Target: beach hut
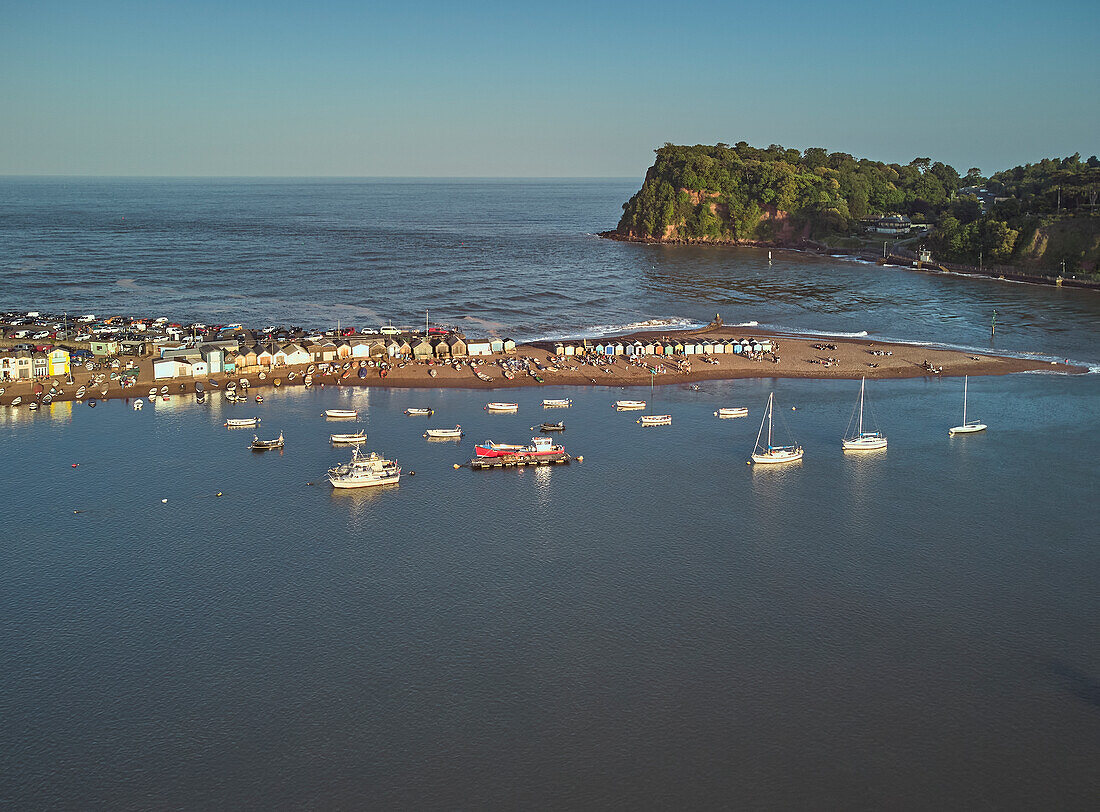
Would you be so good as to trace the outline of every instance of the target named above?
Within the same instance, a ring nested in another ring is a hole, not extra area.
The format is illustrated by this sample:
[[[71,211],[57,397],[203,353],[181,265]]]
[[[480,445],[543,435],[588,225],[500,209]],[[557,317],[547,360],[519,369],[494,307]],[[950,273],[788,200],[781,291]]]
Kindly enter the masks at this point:
[[[652,354],[658,356],[663,356],[665,351],[664,350],[664,345],[661,343],[655,343],[651,345],[652,347]]]
[[[300,345],[293,343],[283,346],[282,351],[285,357],[285,363],[289,366],[307,364],[311,362],[311,355]]]
[[[769,340],[763,340],[759,342],[763,352],[772,352],[772,342]]]
[[[752,351],[755,353],[759,353],[763,351],[763,346],[759,343],[754,343],[752,346]]]
[[[189,369],[185,370],[184,373],[194,377],[206,377],[209,373],[209,368],[207,362],[200,360],[193,360],[189,362],[184,362]]]
[[[184,362],[174,359],[162,359],[154,361],[153,366],[153,371],[154,379],[158,380],[163,379],[174,379],[190,372],[190,366]]]
[[[380,358],[387,355],[386,343],[384,339],[377,338],[375,339],[371,339],[366,342],[368,349],[368,353],[370,357],[376,357]]]
[[[697,344],[690,342],[688,342],[683,345],[683,353],[686,355],[693,355],[697,354]]]
[[[364,359],[369,357],[370,353],[370,344],[364,340],[353,340],[350,342],[351,346],[351,358]]]
[[[60,348],[54,348],[47,353],[48,367],[48,374],[52,376],[68,376],[70,369],[70,355],[67,350]]]
[[[564,354],[564,344],[561,342],[556,342],[553,346],[553,354],[560,356]]]
[[[346,341],[341,341],[336,344],[336,358],[339,360],[344,360],[349,359],[352,355],[352,347],[350,342]]]
[[[450,350],[445,338],[439,338],[431,341],[433,352],[436,358],[446,358],[450,356]]]
[[[506,337],[503,341],[503,351],[506,353],[514,353],[516,350],[516,342],[512,339]]]
[[[450,335],[446,340],[450,356],[454,358],[466,357],[468,353],[467,344],[465,340],[460,335]]]
[[[621,356],[625,354],[625,345],[621,342],[614,342],[610,345],[612,349],[611,355]]]
[[[200,353],[203,360],[207,365],[208,369],[211,374],[217,374],[223,372],[225,361],[226,351],[221,347],[210,345],[204,345],[200,347]]]
[[[113,356],[118,354],[120,349],[118,342],[113,340],[96,340],[90,342],[90,348],[93,354],[97,356]]]
[[[637,353],[639,344],[634,343],[629,344],[624,344],[624,352],[626,356],[633,356]]]
[[[490,340],[491,353],[504,353],[504,345],[503,340],[499,339],[494,339]]]
[[[711,346],[710,351],[713,354],[725,354],[726,350],[726,343],[720,340],[716,340],[711,342]]]
[[[320,359],[313,359],[323,362],[333,362],[336,358],[338,349],[335,343],[331,341],[323,341],[320,346]]]
[[[430,341],[425,336],[416,340],[411,347],[414,359],[421,360],[425,360],[433,356],[433,348]]]
[[[256,361],[258,366],[265,367],[269,367],[273,366],[274,358],[274,353],[270,350],[266,348],[260,348],[256,354]]]
[[[471,340],[467,342],[467,351],[470,356],[486,356],[492,353],[490,340]]]

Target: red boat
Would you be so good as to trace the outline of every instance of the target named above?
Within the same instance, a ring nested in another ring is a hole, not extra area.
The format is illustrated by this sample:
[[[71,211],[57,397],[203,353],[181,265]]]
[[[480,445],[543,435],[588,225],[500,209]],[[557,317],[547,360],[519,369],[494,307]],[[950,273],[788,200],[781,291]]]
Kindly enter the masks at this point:
[[[533,437],[531,445],[512,445],[495,443],[491,441],[475,446],[475,454],[479,457],[495,457],[515,455],[532,456],[549,456],[564,453],[564,446],[554,446],[550,437]]]

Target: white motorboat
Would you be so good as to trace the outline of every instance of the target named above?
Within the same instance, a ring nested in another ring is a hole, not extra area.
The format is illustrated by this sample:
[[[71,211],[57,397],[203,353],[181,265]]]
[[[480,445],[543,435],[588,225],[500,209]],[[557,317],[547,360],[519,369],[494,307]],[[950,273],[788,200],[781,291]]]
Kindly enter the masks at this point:
[[[713,415],[719,418],[724,419],[746,417],[748,416],[748,409],[745,407],[721,407]]]
[[[647,406],[646,401],[642,400],[618,400],[613,404],[615,409],[624,410],[643,409]]]
[[[277,438],[270,440],[261,440],[255,434],[252,442],[249,447],[251,450],[259,452],[276,449],[282,449],[285,444],[283,435],[281,432]]]
[[[859,413],[857,432],[853,435],[842,438],[842,448],[846,451],[860,451],[881,450],[887,448],[887,438],[879,431],[864,431],[864,403],[865,377],[861,382],[860,396],[858,405]]]
[[[389,484],[399,482],[401,469],[395,461],[388,460],[373,452],[368,455],[360,455],[358,445],[352,449],[352,457],[350,461],[330,469],[327,474],[327,478],[334,488],[358,488]]]
[[[665,415],[645,415],[640,418],[636,422],[644,426],[670,425],[672,422],[672,417],[669,413]]]
[[[963,424],[949,429],[949,435],[976,433],[986,430],[988,426],[978,421],[967,421],[967,402],[968,376],[964,376],[964,392],[963,415]]]
[[[327,418],[340,419],[352,419],[358,417],[358,410],[330,409],[324,412],[323,416]]]
[[[330,442],[335,445],[344,444],[356,444],[366,441],[365,430],[359,430],[358,432],[342,434],[330,434]]]
[[[159,390],[155,387],[154,387],[150,389],[148,393],[149,397],[153,398],[157,395]]]
[[[495,402],[486,403],[485,410],[492,412],[514,412],[518,411],[519,406],[517,403]]]
[[[460,425],[456,425],[453,429],[429,429],[424,433],[423,437],[431,439],[454,439],[463,437]]]
[[[250,418],[228,418],[225,423],[224,426],[228,428],[241,428],[254,427],[258,426],[261,421],[261,417],[254,417]]]
[[[408,416],[431,416],[434,414],[434,410],[430,408],[407,408],[404,413]]]
[[[82,384],[77,390],[74,396],[76,400],[81,400],[84,396],[86,392],[86,387]]]
[[[134,401],[133,406],[133,410],[141,410],[144,404],[143,399],[139,398]]]
[[[160,389],[160,394],[163,395],[168,394],[169,390],[169,389],[168,385],[163,385]]]
[[[22,402],[21,396],[15,396],[10,403],[11,406],[19,406]]]
[[[568,398],[564,398],[560,399],[544,399],[541,405],[545,408],[562,408],[571,406],[572,400]]]
[[[758,435],[755,448],[751,458],[752,462],[758,464],[776,464],[793,462],[803,459],[803,448],[797,445],[779,446],[773,445],[773,429],[772,420],[774,401],[774,393],[770,393],[767,406]],[[765,422],[768,426],[767,445],[761,445],[761,439]]]

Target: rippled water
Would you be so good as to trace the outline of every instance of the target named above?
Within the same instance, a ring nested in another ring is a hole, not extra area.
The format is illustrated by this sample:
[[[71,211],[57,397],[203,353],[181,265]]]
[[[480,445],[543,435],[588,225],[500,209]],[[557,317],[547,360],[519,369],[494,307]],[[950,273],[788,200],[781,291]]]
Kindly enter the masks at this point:
[[[859,390],[853,381],[738,381],[632,390],[551,387],[509,391],[521,406],[518,415],[487,415],[489,393],[458,390],[269,392],[263,405],[175,400],[135,412],[120,402],[0,411],[0,677],[0,806],[89,809],[331,807],[412,809],[590,807],[1092,808],[1100,791],[1100,553],[1096,543],[1099,376],[1021,375],[970,381],[971,413],[991,425],[984,435],[949,439],[946,429],[962,420],[958,380],[872,381],[867,396],[891,446],[885,454],[845,458],[838,445]],[[319,184],[335,224],[309,266],[309,230],[287,231],[287,212],[320,208],[285,192],[312,184],[216,183],[5,181],[30,187],[39,214],[0,218],[6,241],[0,300],[33,290],[36,306],[218,314],[222,298],[251,276],[278,295],[237,300],[263,319],[290,321],[295,301],[367,307],[412,320],[422,303],[456,319],[469,301],[514,332],[582,328],[655,318],[700,319],[719,307],[728,319],[989,344],[978,316],[996,305],[1008,346],[1096,359],[1092,294],[929,276],[787,255],[624,245],[585,236],[610,221],[630,184],[412,184],[452,190],[434,235],[407,236],[430,195],[366,184]],[[398,458],[407,474],[397,488],[340,494],[321,484],[324,471],[350,453],[329,447],[322,410],[350,403],[362,409],[370,447]],[[456,471],[476,440],[522,441],[545,415],[540,399],[572,396],[564,442],[584,463],[536,470]],[[774,387],[782,416],[777,425],[808,449],[801,465],[771,471],[746,466],[764,402]],[[130,223],[133,198],[148,183],[148,237],[114,241],[76,190],[113,187]],[[284,454],[246,451],[251,432],[222,429],[226,416],[262,415],[261,437],[285,432]],[[644,429],[608,405],[619,396],[644,397],[674,425]],[[352,268],[339,263],[354,242],[350,210],[379,212],[359,250],[384,258]],[[530,298],[550,276],[571,279],[573,305]],[[424,441],[424,428],[461,423],[468,434],[460,443]],[[482,234],[464,274],[446,273],[460,242]],[[710,413],[720,405],[748,405],[749,419],[717,421]],[[203,211],[170,203],[184,192],[207,202]],[[404,417],[407,406],[435,406],[431,420]],[[232,229],[203,231],[236,207]],[[535,198],[519,222],[509,199]],[[227,259],[239,251],[258,267],[242,270]],[[45,265],[17,272],[31,250]],[[408,282],[419,265],[429,283]]]

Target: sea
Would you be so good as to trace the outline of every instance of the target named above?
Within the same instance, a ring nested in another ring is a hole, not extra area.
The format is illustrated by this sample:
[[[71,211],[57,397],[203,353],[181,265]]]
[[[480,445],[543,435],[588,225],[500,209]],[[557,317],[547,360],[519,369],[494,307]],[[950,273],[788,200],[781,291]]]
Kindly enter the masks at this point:
[[[362,808],[368,809],[697,808],[1095,809],[1100,802],[1100,409],[1100,293],[893,269],[848,259],[748,248],[635,245],[601,239],[640,180],[339,180],[0,178],[0,310],[143,315],[218,323],[373,327],[431,322],[526,340],[723,321],[756,328],[910,341],[1080,363],[1090,374],[1028,373],[969,381],[968,415],[990,425],[982,435],[948,437],[962,418],[963,381],[955,378],[869,381],[867,420],[890,437],[887,452],[844,455],[839,444],[858,398],[858,381],[759,379],[629,388],[547,386],[508,391],[517,414],[487,414],[492,392],[450,389],[269,389],[262,404],[174,398],[135,411],[123,401],[0,410],[0,807],[21,809]],[[524,442],[544,419],[566,422],[561,442],[583,462],[527,469],[469,470],[474,441]],[[401,462],[401,484],[362,492],[334,492],[323,475],[350,455],[327,440],[355,424],[367,430],[367,447]],[[807,449],[802,463],[770,469],[747,465],[769,393],[776,395],[775,432]],[[261,416],[259,436],[285,435],[283,452],[250,453],[251,432],[223,428],[229,417]],[[616,397],[644,398],[673,425],[645,428],[610,407]],[[462,425],[460,441],[427,441],[425,428]],[[323,410],[359,408],[359,423],[325,421]],[[748,406],[747,419],[717,420],[719,406]],[[570,409],[542,409],[542,398],[572,397]],[[405,417],[406,407],[433,407],[432,418]]]

